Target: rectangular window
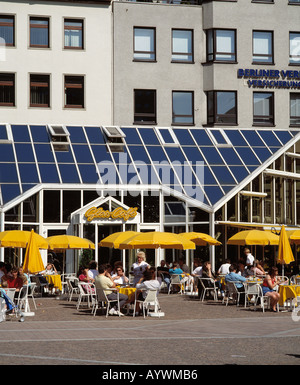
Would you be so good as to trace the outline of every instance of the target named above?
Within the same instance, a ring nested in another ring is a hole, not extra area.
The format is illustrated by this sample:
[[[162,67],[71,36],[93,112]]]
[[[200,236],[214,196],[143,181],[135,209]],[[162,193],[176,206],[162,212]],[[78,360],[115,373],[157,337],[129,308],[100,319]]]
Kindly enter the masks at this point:
[[[207,61],[210,62],[214,61],[223,62],[236,62],[236,30],[215,29],[207,30]]]
[[[253,63],[266,64],[274,64],[273,51],[273,32],[271,31],[253,31]]]
[[[4,73],[0,73],[0,106],[15,106],[15,74]]]
[[[134,60],[141,61],[156,61],[155,34],[155,28],[150,28],[134,27]]]
[[[193,62],[193,31],[191,30],[183,30],[173,29],[172,32],[172,61],[175,62]]]
[[[252,0],[252,2],[263,3],[274,3],[274,0]]]
[[[207,94],[207,108],[208,124],[237,124],[237,95],[236,91],[209,91]]]
[[[172,91],[172,124],[187,125],[194,125],[194,96],[193,92],[185,91]]]
[[[48,75],[37,75],[31,74],[30,77],[30,106],[33,107],[50,107],[50,76]]]
[[[289,36],[290,50],[289,58],[289,62],[293,64],[300,64],[300,32],[290,32]]]
[[[274,95],[273,93],[255,92],[253,94],[253,124],[256,125],[274,125]]]
[[[152,124],[156,124],[156,90],[134,90],[134,122],[137,123]]]
[[[64,48],[67,49],[83,49],[83,20],[68,19],[64,19]]]
[[[300,0],[289,0],[289,4],[300,4]]]
[[[67,108],[84,108],[84,77],[82,76],[65,76],[65,103],[64,107]]]
[[[49,18],[30,17],[30,47],[50,48],[49,47]]]
[[[300,93],[291,93],[290,96],[290,125],[300,125]]]
[[[15,36],[14,29],[14,16],[12,16],[0,15],[0,45],[10,46],[14,46],[15,45],[15,41],[14,34]]]

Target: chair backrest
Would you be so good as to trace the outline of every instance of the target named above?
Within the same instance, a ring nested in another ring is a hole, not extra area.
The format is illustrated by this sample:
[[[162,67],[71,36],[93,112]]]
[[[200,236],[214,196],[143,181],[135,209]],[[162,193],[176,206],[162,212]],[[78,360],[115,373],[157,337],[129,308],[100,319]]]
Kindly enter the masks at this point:
[[[79,282],[78,284],[79,290],[81,295],[86,294],[88,292],[87,288],[83,287],[86,286],[88,286],[88,284],[84,282]]]
[[[150,291],[149,289],[145,298],[144,302],[152,303],[156,302],[157,296],[157,290],[154,290],[150,289]]]
[[[207,288],[212,287],[210,288],[215,288],[215,283],[213,279],[211,278],[199,278],[201,284],[204,289]]]
[[[226,286],[228,291],[229,296],[238,292],[238,291],[234,282],[226,282]]]
[[[71,277],[66,277],[66,281],[71,289],[76,288],[78,288],[79,279],[77,277],[69,276]]]
[[[171,275],[171,283],[181,283],[181,280],[180,279],[181,275],[176,274],[172,274],[174,275]]]
[[[16,290],[15,288],[3,288],[0,290],[4,290],[6,295],[9,297],[12,302],[14,302],[14,297]]]
[[[100,301],[103,302],[107,302],[107,298],[105,293],[103,289],[101,288],[96,287],[96,291],[97,299],[100,303]]]
[[[261,286],[259,284],[255,283],[253,284],[248,284],[247,287],[247,294],[252,295],[261,295]]]
[[[29,285],[29,290],[28,295],[33,295],[35,290],[37,286],[37,283],[35,282],[31,282],[30,287]]]

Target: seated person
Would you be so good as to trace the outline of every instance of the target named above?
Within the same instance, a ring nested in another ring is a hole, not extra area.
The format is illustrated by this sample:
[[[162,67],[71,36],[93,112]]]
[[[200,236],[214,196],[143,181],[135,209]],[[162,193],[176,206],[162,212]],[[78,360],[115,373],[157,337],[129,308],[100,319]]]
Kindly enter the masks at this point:
[[[46,269],[40,272],[40,274],[45,275],[52,275],[57,274],[57,271],[55,267],[52,263],[48,263],[46,266]]]
[[[141,278],[140,279],[136,286],[137,290],[136,294],[136,298],[140,301],[144,301],[147,296],[149,290],[155,290],[159,291],[161,284],[161,280],[160,278],[156,279],[156,269],[155,267],[151,267],[143,273],[143,277]],[[136,303],[135,316],[139,315],[139,303],[138,302]],[[146,289],[141,291],[140,289]]]
[[[92,288],[89,284],[94,282],[94,279],[90,277],[89,273],[89,269],[81,266],[79,269],[78,275],[79,281],[87,283],[85,284],[87,285],[82,285],[83,288],[86,293],[94,293],[94,288]]]
[[[94,279],[99,273],[98,269],[97,268],[98,265],[96,261],[91,261],[89,264],[89,275]]]
[[[99,274],[95,279],[95,284],[96,288],[99,288],[104,290],[108,299],[113,301],[115,300],[116,302],[113,307],[109,310],[109,314],[112,315],[120,315],[124,316],[123,312],[119,312],[117,303],[118,293],[109,289],[116,288],[116,284],[112,279],[109,273],[108,273],[106,265],[100,265],[98,269],[99,270]],[[126,304],[128,300],[128,296],[124,294],[119,293],[119,299],[120,309]]]
[[[125,275],[124,270],[122,266],[117,266],[116,269],[116,273],[112,275],[112,280],[118,285],[124,285],[129,284],[129,280]]]
[[[229,275],[228,273],[225,277],[225,282],[234,282],[236,287],[239,292],[244,292],[244,287],[243,282],[247,281],[246,280],[246,278],[236,273],[237,269],[238,268],[234,265],[231,265],[229,269]],[[240,295],[240,300],[239,304],[240,304],[244,303],[245,299],[245,293],[244,293]]]
[[[169,265],[165,260],[161,260],[161,266],[157,267],[157,272],[158,274],[166,284],[167,285],[167,289],[169,289],[170,281],[170,276],[169,269],[170,269]]]
[[[18,276],[18,269],[14,267],[11,271],[11,275],[7,275],[6,278],[7,284],[7,288],[16,288],[15,297],[16,298],[18,298],[19,292],[23,286],[24,284],[24,282],[22,278]],[[24,292],[23,294],[25,294]],[[3,280],[3,277],[2,278]]]
[[[226,258],[225,263],[222,264],[218,270],[218,274],[220,274],[225,275],[229,273],[229,268],[231,264],[230,260]]]

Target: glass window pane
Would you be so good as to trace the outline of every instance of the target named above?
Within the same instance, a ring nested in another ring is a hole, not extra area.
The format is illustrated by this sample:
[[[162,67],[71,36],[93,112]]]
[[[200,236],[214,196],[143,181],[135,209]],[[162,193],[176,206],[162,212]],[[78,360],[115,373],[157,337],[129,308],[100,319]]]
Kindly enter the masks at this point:
[[[14,16],[8,16],[0,15],[0,40],[2,45],[3,43],[7,46],[13,46],[14,44]]]
[[[273,61],[272,52],[272,34],[271,32],[261,31],[254,31],[253,34],[253,61],[258,62],[271,62]]]
[[[155,60],[155,31],[154,29],[140,28],[134,28],[134,59],[143,60]]]
[[[58,183],[60,182],[56,166],[55,164],[48,164],[44,163],[46,164],[39,164],[39,169],[42,183]]]
[[[300,63],[300,33],[290,33],[290,63]]]
[[[172,33],[172,60],[179,61],[191,61],[193,60],[192,43],[192,31],[190,30],[173,30]]]
[[[65,20],[64,25],[64,42],[65,48],[83,48],[83,22],[81,21],[69,20]]]
[[[15,144],[15,146],[17,157],[18,162],[35,162],[35,161],[31,144]]]
[[[32,134],[32,138],[34,142],[43,142],[47,143],[50,141],[48,132],[46,126],[30,126],[31,134]]]
[[[231,61],[235,60],[235,31],[231,30],[217,30],[216,33],[216,60]]]
[[[49,20],[47,19],[30,18],[30,46],[47,47],[49,47]]]
[[[272,123],[273,121],[273,94],[271,93],[255,93],[253,94],[254,98],[254,122],[257,123]]]
[[[298,93],[299,94],[293,93],[295,94],[290,94],[290,124],[293,125],[300,125],[300,94]]]
[[[1,184],[1,189],[3,201],[3,204],[5,204],[11,200],[19,196],[20,194],[20,189],[18,184],[3,184],[2,186]]]
[[[71,164],[59,164],[59,168],[62,180],[62,183],[78,183],[80,182],[79,178],[75,165]]]
[[[193,93],[191,92],[179,92],[175,91],[177,92],[173,92],[173,112],[172,121],[173,123],[192,124],[194,119],[193,116]]]

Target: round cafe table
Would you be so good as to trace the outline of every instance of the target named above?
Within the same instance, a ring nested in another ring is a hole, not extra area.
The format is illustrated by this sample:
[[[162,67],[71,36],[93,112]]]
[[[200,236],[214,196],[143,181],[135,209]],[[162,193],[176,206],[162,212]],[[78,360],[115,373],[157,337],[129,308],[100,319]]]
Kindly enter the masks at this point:
[[[119,287],[119,293],[127,295],[129,297],[135,294],[135,293],[137,289],[134,287]]]
[[[62,287],[61,276],[57,274],[53,275],[44,275],[44,276],[47,280],[49,284],[53,284],[53,286],[61,291],[62,291]]]
[[[279,285],[278,292],[280,295],[279,304],[280,306],[284,306],[285,301],[288,299],[292,299],[298,297],[296,296],[300,296],[300,285]]]

